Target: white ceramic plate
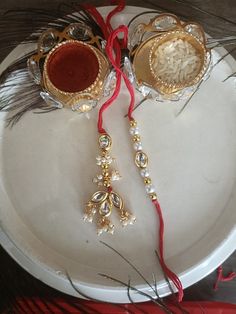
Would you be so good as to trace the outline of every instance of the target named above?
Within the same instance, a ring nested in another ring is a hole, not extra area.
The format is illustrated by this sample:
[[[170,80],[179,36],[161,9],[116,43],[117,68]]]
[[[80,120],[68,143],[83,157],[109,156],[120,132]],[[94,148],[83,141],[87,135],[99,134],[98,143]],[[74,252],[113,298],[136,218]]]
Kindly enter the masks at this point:
[[[66,279],[65,272],[67,271],[76,285],[85,293],[95,298],[112,302],[128,302],[126,288],[101,277],[99,273],[107,274],[127,283],[131,278],[131,284],[145,292],[152,294],[150,289],[131,267],[112,251],[98,241],[103,240],[121,253],[138,267],[145,277],[151,282],[153,273],[157,277],[159,294],[163,296],[169,293],[168,287],[164,280],[154,252],[157,246],[158,222],[155,211],[145,193],[142,181],[133,161],[133,152],[128,131],[128,123],[124,116],[128,109],[129,97],[124,87],[119,98],[105,114],[105,127],[111,135],[114,143],[112,154],[117,160],[117,166],[123,177],[122,181],[118,182],[115,188],[123,197],[128,208],[132,209],[137,217],[137,223],[125,229],[118,227],[114,235],[105,235],[98,239],[94,226],[82,221],[83,205],[96,189],[92,179],[98,170],[94,160],[98,152],[96,126],[97,112],[94,110],[89,120],[68,110],[60,110],[51,114],[39,115],[29,113],[12,129],[4,128],[5,113],[0,115],[0,213],[1,225],[0,240],[2,245],[18,263],[33,275],[49,285],[70,295],[78,295]],[[167,264],[179,275],[184,287],[190,286],[211,272],[234,251],[236,240],[236,188],[235,184],[236,172],[236,90],[233,80],[222,82],[236,68],[236,62],[229,56],[214,69],[209,80],[204,83],[189,105],[180,116],[176,117],[176,113],[181,107],[183,103],[157,103],[150,101],[135,111],[135,117],[139,122],[145,150],[149,154],[151,175],[157,187],[165,221],[165,255]],[[141,12],[142,8],[127,7],[124,12],[114,18],[115,25],[127,22],[134,14]],[[23,50],[19,46],[5,61],[1,66],[1,70]],[[145,297],[137,293],[132,295],[134,301],[146,301]],[[225,51],[221,49],[219,53],[214,52],[214,61]],[[105,14],[110,8],[103,8],[101,13]]]

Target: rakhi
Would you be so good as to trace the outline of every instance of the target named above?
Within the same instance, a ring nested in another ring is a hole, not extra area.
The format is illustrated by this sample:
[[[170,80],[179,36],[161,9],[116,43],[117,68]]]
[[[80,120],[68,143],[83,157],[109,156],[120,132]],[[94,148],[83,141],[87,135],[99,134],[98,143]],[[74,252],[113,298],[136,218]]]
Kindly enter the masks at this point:
[[[101,167],[101,172],[94,178],[93,182],[97,184],[100,187],[104,187],[94,193],[86,205],[84,212],[84,221],[93,222],[94,218],[96,218],[97,230],[98,235],[102,234],[103,232],[114,233],[114,225],[111,221],[110,218],[113,208],[115,208],[118,214],[122,226],[132,225],[136,219],[134,215],[124,207],[124,203],[120,195],[112,189],[112,182],[120,179],[121,177],[117,170],[111,170],[110,166],[113,160],[109,153],[112,145],[112,140],[103,127],[103,112],[109,107],[119,94],[121,82],[121,73],[117,72],[116,79],[116,87],[112,96],[102,106],[99,111],[98,123],[97,127],[100,134],[98,141],[101,154],[96,158],[97,162],[97,165]],[[107,17],[105,26],[109,34],[111,33],[112,29],[110,22],[113,15],[117,12],[123,10],[124,6],[123,0]],[[114,49],[116,54],[115,62],[120,66],[121,58],[121,52],[118,40],[114,40],[112,43],[112,49]],[[86,7],[98,22],[98,20],[104,25],[102,16],[100,14],[96,9],[90,6]],[[110,36],[107,37],[106,52],[109,53],[111,47],[110,41]]]
[[[128,35],[128,28],[125,26],[120,26],[114,31],[113,31],[108,39],[107,47],[106,51],[109,59],[111,63],[115,69],[118,77],[122,76],[128,90],[130,94],[131,99],[128,111],[128,117],[130,125],[130,133],[132,137],[133,146],[135,151],[135,155],[134,160],[136,165],[140,171],[141,177],[143,178],[147,194],[150,198],[154,206],[159,218],[159,231],[158,250],[160,263],[163,270],[166,276],[172,281],[178,292],[178,300],[181,301],[183,297],[183,289],[182,284],[180,280],[176,274],[169,269],[165,262],[164,257],[164,221],[161,207],[157,198],[156,191],[150,177],[150,174],[147,167],[148,165],[148,158],[147,154],[143,151],[140,134],[137,125],[137,121],[133,118],[133,114],[135,99],[134,89],[128,78],[121,69],[119,64],[113,55],[113,50],[114,44],[120,34],[123,34],[123,43],[122,48],[126,48]]]

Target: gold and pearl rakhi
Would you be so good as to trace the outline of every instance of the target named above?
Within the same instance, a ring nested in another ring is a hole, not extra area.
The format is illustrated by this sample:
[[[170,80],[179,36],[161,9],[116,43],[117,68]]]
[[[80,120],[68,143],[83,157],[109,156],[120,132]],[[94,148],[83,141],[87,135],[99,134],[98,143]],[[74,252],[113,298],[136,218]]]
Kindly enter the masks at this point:
[[[112,141],[111,137],[107,134],[103,134],[98,138],[99,146],[101,150],[101,154],[96,158],[97,164],[101,169],[101,173],[96,176],[92,181],[100,187],[104,188],[95,192],[92,196],[90,200],[86,205],[84,212],[84,220],[92,223],[95,217],[97,226],[97,232],[99,236],[104,232],[113,234],[115,227],[110,218],[113,208],[115,208],[117,212],[122,226],[132,225],[136,219],[134,215],[124,208],[124,204],[122,199],[118,193],[114,192],[111,185],[113,181],[116,181],[121,179],[120,173],[116,170],[112,170],[110,165],[112,164],[113,160],[109,153],[112,145]]]

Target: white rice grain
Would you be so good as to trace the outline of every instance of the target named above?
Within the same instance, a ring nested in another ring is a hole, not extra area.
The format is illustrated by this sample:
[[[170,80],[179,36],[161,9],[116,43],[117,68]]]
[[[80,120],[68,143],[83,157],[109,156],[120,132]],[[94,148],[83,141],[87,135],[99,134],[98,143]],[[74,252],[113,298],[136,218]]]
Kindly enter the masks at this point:
[[[182,39],[178,39],[174,40],[168,41],[159,46],[153,54],[152,64],[152,68],[156,76],[160,78],[163,81],[170,84],[183,84],[194,79],[194,78],[199,72],[201,64],[201,60],[200,55],[196,49],[187,41]]]

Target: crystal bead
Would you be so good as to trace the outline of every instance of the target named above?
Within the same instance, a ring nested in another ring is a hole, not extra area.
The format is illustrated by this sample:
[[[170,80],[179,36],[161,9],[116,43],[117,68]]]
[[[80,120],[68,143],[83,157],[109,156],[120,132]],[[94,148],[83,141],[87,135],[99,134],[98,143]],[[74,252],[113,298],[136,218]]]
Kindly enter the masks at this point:
[[[32,78],[37,85],[40,85],[41,83],[41,78],[42,78],[40,69],[38,64],[33,58],[29,58],[31,59],[28,59],[27,65],[29,73]]]
[[[107,198],[108,194],[107,192],[101,191],[97,191],[99,192],[95,192],[92,197],[92,202],[97,203],[99,203],[103,201]]]
[[[137,143],[133,143],[135,144],[133,145],[135,150],[138,151],[142,150],[142,146],[141,142],[135,142]]]
[[[141,168],[140,173],[143,178],[146,178],[150,176],[149,170],[146,168],[142,169]]]
[[[144,188],[146,188],[146,191],[148,194],[156,192],[155,191],[155,187],[152,185],[148,185]]]
[[[100,136],[99,139],[99,145],[101,149],[103,149],[108,150],[111,146],[112,140],[111,142],[111,137],[109,136],[110,135],[104,134]]]
[[[108,216],[111,214],[111,203],[107,200],[105,200],[101,205],[99,211],[100,214],[107,217]]]
[[[50,51],[58,42],[58,37],[54,29],[50,29],[42,33],[42,34],[39,39],[38,46],[38,50],[42,53],[46,53]]]
[[[136,154],[135,159],[135,165],[136,163],[137,167],[142,168],[146,168],[146,167],[148,163],[148,159],[147,155],[143,152],[142,151],[138,151]]]
[[[113,192],[111,194],[111,199],[114,206],[121,209],[123,206],[123,202],[121,198],[117,193]]]
[[[63,104],[59,101],[57,100],[47,92],[40,92],[40,95],[41,97],[46,103],[49,107],[61,109],[63,108]]]

